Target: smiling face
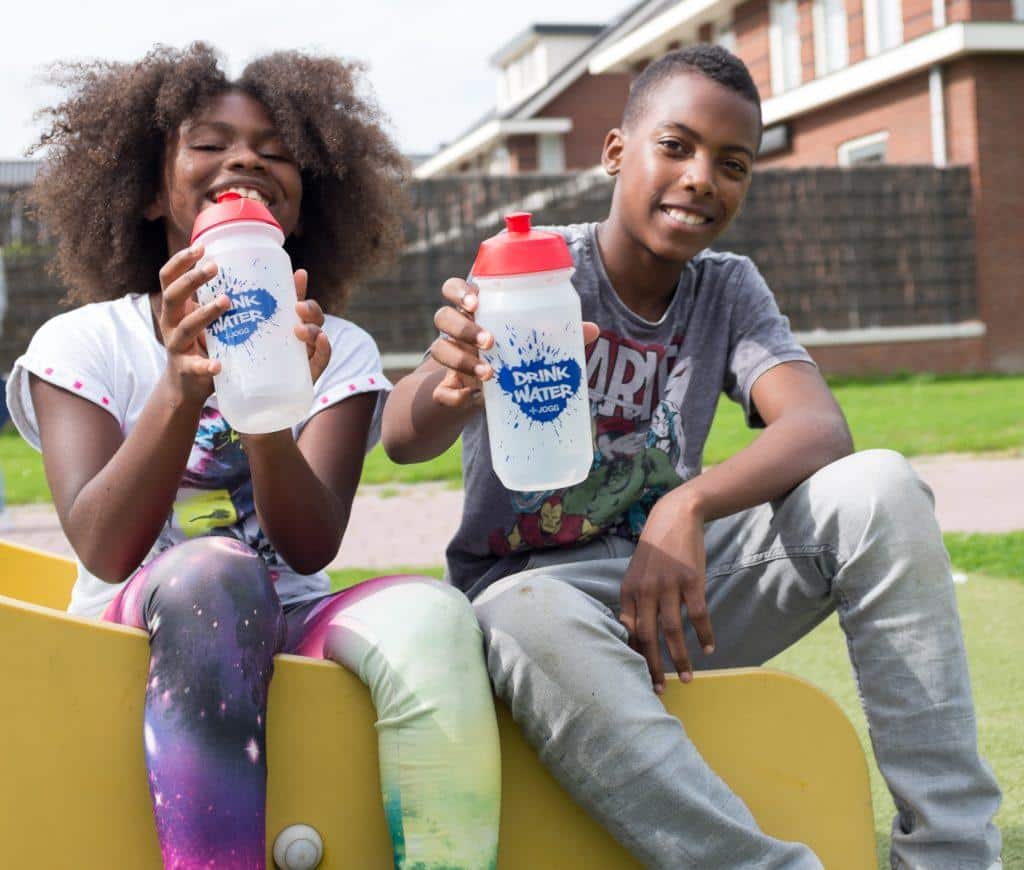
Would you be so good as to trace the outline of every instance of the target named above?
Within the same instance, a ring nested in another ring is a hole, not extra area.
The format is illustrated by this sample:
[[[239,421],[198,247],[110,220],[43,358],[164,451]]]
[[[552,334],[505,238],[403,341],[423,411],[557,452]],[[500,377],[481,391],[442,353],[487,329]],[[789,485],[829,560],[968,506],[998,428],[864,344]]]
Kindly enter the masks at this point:
[[[214,98],[182,124],[168,143],[158,196],[145,213],[150,220],[164,218],[169,255],[188,245],[194,221],[199,212],[214,203],[217,195],[231,190],[266,204],[288,237],[298,228],[303,185],[299,170],[263,105],[241,91],[229,91]]]
[[[615,244],[641,247],[659,260],[682,264],[709,245],[734,219],[748,190],[760,133],[759,107],[744,96],[697,72],[680,72],[653,88],[639,113],[627,127],[609,132],[602,157],[607,172],[618,176],[608,228],[616,235]]]

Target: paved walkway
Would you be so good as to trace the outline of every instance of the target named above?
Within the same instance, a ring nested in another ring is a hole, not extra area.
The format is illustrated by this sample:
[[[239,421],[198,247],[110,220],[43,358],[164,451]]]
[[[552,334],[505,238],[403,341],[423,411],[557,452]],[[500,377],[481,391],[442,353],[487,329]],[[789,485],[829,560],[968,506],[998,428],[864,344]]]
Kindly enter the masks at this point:
[[[344,542],[331,567],[390,568],[400,566],[429,566],[442,564],[445,545],[455,531],[461,514],[462,492],[443,484],[421,484],[408,486],[360,487]],[[1002,459],[976,459],[953,455],[915,459],[912,464],[935,491],[938,520],[944,531],[993,532],[1024,530],[1024,458]],[[8,509],[8,528],[0,531],[0,537],[48,551],[71,555],[51,505],[36,505]]]

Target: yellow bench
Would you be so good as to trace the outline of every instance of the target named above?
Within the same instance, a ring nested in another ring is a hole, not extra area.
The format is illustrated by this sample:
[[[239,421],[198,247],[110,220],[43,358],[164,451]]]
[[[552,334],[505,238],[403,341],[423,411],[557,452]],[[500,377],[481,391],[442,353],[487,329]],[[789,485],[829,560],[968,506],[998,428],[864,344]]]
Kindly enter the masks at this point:
[[[74,573],[72,562],[0,541],[0,833],[4,866],[88,869],[161,867],[144,770],[141,726],[148,657],[146,637],[139,631],[64,614]],[[681,720],[709,763],[748,804],[764,830],[776,836],[809,843],[829,870],[861,870],[877,866],[866,764],[855,731],[831,699],[803,680],[761,668],[699,674],[690,687],[671,682],[664,697],[666,707]],[[325,842],[324,867],[369,870],[394,866],[379,793],[373,711],[366,688],[355,677],[333,664],[281,654],[277,659],[268,712],[268,846],[286,825],[304,822],[317,828]],[[563,792],[527,747],[505,708],[499,705],[503,774],[499,867],[527,870],[637,867],[637,863]]]

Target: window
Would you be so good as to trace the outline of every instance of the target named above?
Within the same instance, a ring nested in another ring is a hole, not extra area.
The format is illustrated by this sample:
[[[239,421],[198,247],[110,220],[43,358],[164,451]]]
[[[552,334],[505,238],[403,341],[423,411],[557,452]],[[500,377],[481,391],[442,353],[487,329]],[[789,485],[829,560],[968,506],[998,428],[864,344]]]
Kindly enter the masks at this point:
[[[736,38],[730,19],[713,23],[712,28],[712,42],[722,47],[732,53],[736,53]]]
[[[487,166],[487,172],[491,175],[507,175],[511,173],[511,159],[509,151],[505,144],[499,144],[491,153]]]
[[[770,8],[770,41],[772,88],[773,94],[779,94],[799,86],[801,81],[800,39],[797,0],[772,0]]]
[[[903,40],[902,15],[901,0],[865,0],[864,7],[865,43],[867,56],[872,56],[901,44]]]
[[[886,159],[888,131],[883,131],[844,142],[838,147],[838,161],[840,166],[847,167],[884,164]]]
[[[813,10],[816,73],[819,77],[848,66],[847,16],[844,0],[815,0]]]
[[[562,134],[539,134],[538,139],[538,147],[539,153],[538,168],[540,172],[554,174],[565,172],[565,164],[564,143]]]
[[[1015,20],[1024,21],[1024,0],[1014,0],[1013,5],[1013,16]]]

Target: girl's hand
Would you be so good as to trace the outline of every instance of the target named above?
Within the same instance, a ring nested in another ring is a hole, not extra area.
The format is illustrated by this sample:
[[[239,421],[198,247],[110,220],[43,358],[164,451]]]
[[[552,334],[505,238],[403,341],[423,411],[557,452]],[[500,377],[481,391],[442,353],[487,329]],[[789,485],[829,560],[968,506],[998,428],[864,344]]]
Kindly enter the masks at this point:
[[[296,311],[301,322],[295,328],[295,335],[305,343],[313,382],[315,383],[326,368],[331,356],[331,347],[329,339],[322,330],[325,319],[324,314],[319,304],[314,300],[307,300],[308,274],[305,269],[299,269],[294,274],[295,289],[298,300]]]
[[[159,318],[159,328],[168,357],[167,368],[172,380],[172,386],[188,399],[203,402],[213,393],[213,376],[220,371],[221,364],[206,355],[204,329],[230,308],[231,302],[227,295],[222,295],[205,305],[200,305],[194,297],[198,289],[217,274],[217,265],[209,261],[197,267],[204,253],[203,245],[196,244],[173,255],[161,269],[159,275],[162,294]]]
[[[631,646],[643,655],[647,662],[655,692],[661,694],[664,690],[664,671],[659,640],[663,632],[675,671],[684,683],[692,680],[692,669],[686,645],[683,624],[683,609],[706,655],[714,651],[714,641],[705,596],[705,569],[704,522],[702,514],[685,496],[684,487],[656,502],[649,516],[625,575],[620,592],[621,613],[620,620],[629,632]]]
[[[433,399],[440,404],[454,408],[462,408],[482,402],[481,383],[493,376],[494,371],[480,356],[480,350],[487,350],[494,345],[494,337],[475,323],[474,314],[478,306],[477,289],[462,279],[450,277],[443,286],[442,294],[447,304],[435,313],[434,324],[442,335],[429,347],[432,358],[448,370],[433,391]],[[583,322],[584,343],[589,345],[598,337],[599,329],[595,323]]]

